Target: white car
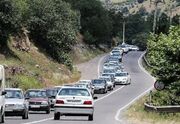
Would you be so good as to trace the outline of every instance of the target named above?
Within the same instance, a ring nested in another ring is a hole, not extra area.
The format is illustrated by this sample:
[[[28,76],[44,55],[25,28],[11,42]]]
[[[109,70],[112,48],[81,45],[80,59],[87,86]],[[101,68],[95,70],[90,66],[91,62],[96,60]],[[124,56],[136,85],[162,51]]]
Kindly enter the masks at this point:
[[[110,76],[100,76],[99,79],[103,79],[106,80],[107,84],[108,90],[113,90],[114,85],[115,86],[113,81],[112,80]]]
[[[126,72],[119,72],[115,74],[115,84],[130,84],[131,83],[131,79],[129,74]]]
[[[113,50],[117,50],[120,51],[120,52],[122,56],[123,51],[124,50],[120,47],[114,47]]]
[[[93,97],[94,95],[94,86],[92,84],[91,80],[81,80],[74,85],[76,87],[86,88],[89,89]]]
[[[139,47],[134,45],[132,45],[130,50],[133,51],[139,51]]]
[[[4,115],[5,103],[5,96],[6,92],[4,91],[5,85],[5,71],[4,66],[0,65],[0,88],[1,86],[0,91],[0,109],[1,107],[0,116],[0,123],[4,123],[4,117],[5,113]]]
[[[112,50],[110,53],[110,55],[116,54],[123,55],[121,54],[123,53],[118,50]]]
[[[56,96],[56,102],[54,108],[54,120],[59,120],[61,115],[62,116],[64,115],[66,116],[71,115],[75,115],[79,116],[84,115],[88,116],[88,120],[91,121],[93,120],[94,109],[94,99],[96,99],[97,97],[96,98],[95,96],[93,100],[93,98],[90,92],[87,88],[71,87],[62,87],[61,89]]]
[[[5,116],[22,116],[22,119],[28,119],[28,113],[29,115],[28,107],[29,107],[28,103],[25,99],[23,93],[23,91],[21,89],[17,88],[6,88],[5,91],[6,91],[5,100]]]

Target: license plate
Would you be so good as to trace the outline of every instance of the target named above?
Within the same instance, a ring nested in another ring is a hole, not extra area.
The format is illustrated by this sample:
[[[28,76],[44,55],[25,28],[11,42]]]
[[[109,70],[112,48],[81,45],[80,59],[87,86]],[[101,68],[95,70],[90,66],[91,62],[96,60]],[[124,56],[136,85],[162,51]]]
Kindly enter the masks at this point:
[[[40,106],[38,105],[31,105],[31,108],[40,108]]]
[[[67,102],[71,102],[76,103],[81,102],[81,100],[67,100]]]

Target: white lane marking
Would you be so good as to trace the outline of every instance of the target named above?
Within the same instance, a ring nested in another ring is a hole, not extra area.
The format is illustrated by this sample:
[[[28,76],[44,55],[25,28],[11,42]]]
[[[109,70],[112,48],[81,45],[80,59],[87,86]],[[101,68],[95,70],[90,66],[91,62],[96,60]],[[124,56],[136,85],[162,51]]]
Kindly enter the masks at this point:
[[[123,86],[119,88],[104,96],[100,98],[93,102],[95,103],[99,101],[104,99],[109,96],[120,90],[124,87],[126,86]],[[34,124],[43,122],[48,121],[53,119],[53,117],[49,118],[36,121],[35,121],[24,123],[21,124]],[[105,57],[107,56],[103,56],[99,61],[98,66],[98,73],[100,70],[100,66],[101,62],[104,58]],[[99,72],[98,75],[100,74]]]
[[[120,119],[119,120],[119,116],[122,110],[126,108],[132,104],[137,100],[143,96],[148,92],[153,89],[153,86],[152,86],[144,92],[140,94],[140,95],[135,98],[130,102],[124,106],[120,108],[117,112],[115,116],[115,120],[121,122],[123,121]],[[138,60],[138,64],[141,70],[148,75],[153,78],[154,83],[156,79],[156,78],[152,76],[149,72],[145,70],[143,66],[142,66],[140,61],[141,61],[143,56],[144,56],[145,53],[143,53]]]
[[[51,120],[54,118],[52,117],[50,118],[44,119],[37,121],[30,122],[24,123],[21,124],[33,124],[42,122],[46,121]]]
[[[115,120],[121,122],[123,121],[120,119],[119,120],[119,116],[121,112],[121,111],[128,107],[132,104],[137,100],[143,96],[152,89],[154,88],[152,87],[151,87],[144,92],[138,96],[130,102],[118,110],[115,116]]]
[[[94,101],[94,103],[95,103],[102,100],[111,95],[125,87],[126,86],[123,86],[117,89],[102,97]],[[43,122],[50,120],[54,119],[53,118],[53,117],[45,119],[44,119],[37,121],[30,122],[24,123],[21,124],[33,124]]]

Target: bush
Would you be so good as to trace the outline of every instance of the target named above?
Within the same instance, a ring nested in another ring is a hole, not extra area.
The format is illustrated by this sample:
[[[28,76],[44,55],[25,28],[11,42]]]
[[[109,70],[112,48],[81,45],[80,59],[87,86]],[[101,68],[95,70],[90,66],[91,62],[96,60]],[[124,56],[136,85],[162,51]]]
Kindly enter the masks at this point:
[[[11,86],[14,88],[20,88],[24,90],[36,88],[42,88],[42,84],[36,79],[33,77],[22,75],[17,75],[14,77],[13,78],[11,82]]]

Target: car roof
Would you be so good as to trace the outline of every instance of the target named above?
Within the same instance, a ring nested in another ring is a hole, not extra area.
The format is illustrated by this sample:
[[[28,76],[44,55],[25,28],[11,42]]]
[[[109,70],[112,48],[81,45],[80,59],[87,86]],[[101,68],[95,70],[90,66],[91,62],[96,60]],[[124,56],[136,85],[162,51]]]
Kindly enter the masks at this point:
[[[29,89],[26,91],[47,91],[44,89]]]
[[[68,87],[64,86],[66,87],[63,86],[61,89],[61,90],[64,89],[86,89],[89,90],[87,88],[81,87]]]
[[[22,89],[18,88],[5,88],[5,90],[21,90],[22,92]]]

